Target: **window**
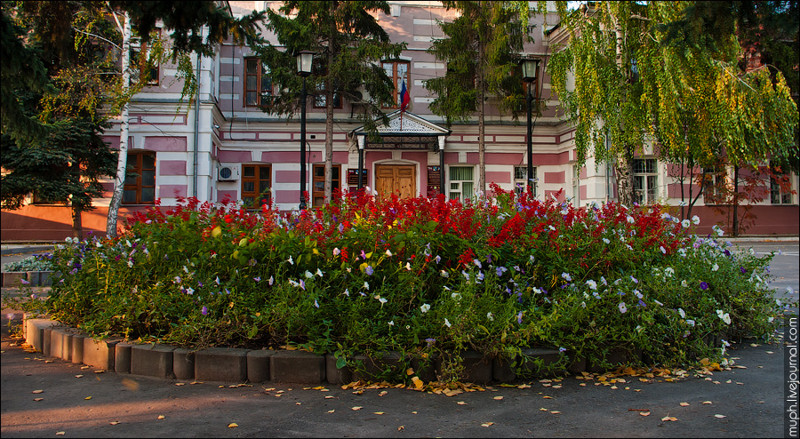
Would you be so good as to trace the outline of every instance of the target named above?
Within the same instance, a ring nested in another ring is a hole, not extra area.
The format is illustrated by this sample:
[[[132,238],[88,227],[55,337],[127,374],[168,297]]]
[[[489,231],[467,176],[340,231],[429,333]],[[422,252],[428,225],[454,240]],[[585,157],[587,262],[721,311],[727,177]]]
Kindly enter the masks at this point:
[[[633,168],[634,201],[643,205],[656,203],[657,185],[657,163],[656,159],[634,159]]]
[[[474,190],[473,189],[473,167],[462,167],[452,166],[449,168],[450,174],[450,182],[449,199],[454,200],[459,200],[464,201],[472,198]]]
[[[410,92],[410,84],[408,78],[409,62],[395,61],[397,62],[383,62],[383,68],[389,78],[391,78],[394,85],[393,98],[394,105],[383,108],[400,108],[401,98],[400,94],[403,82],[405,82],[407,90]]]
[[[271,164],[264,165],[246,164],[242,166],[241,200],[246,209],[257,209],[263,204],[269,204],[271,199]]]
[[[703,168],[703,172],[702,176],[703,182],[703,195],[705,204],[724,204],[726,199],[727,182],[727,173],[724,167],[715,167],[711,168]]]
[[[157,59],[150,59],[153,55],[151,47],[153,44],[143,43],[137,37],[133,42],[130,50],[131,80],[132,83],[137,83],[143,77],[147,86],[154,86],[159,84],[160,72],[160,66]],[[154,36],[153,39],[161,38],[159,29],[159,35]]]
[[[312,205],[315,207],[324,205],[324,192],[325,170],[325,164],[314,164],[313,169],[312,198]],[[340,169],[340,165],[332,165],[332,179],[331,183],[332,189],[332,194],[341,189],[340,177],[341,173]]]
[[[527,175],[527,166],[514,166],[514,181],[515,185],[514,190],[517,195],[519,195],[526,191]],[[537,167],[532,167],[532,179],[531,192],[533,197],[536,197],[537,191],[538,182],[537,173]]]
[[[33,204],[38,205],[60,205],[65,206],[69,204],[67,201],[61,201],[53,200],[48,197],[40,191],[33,191]]]
[[[245,58],[245,87],[244,91],[245,101],[245,106],[260,106],[269,104],[268,99],[273,93],[273,87],[268,68],[261,63],[260,59],[256,58]]]
[[[138,151],[134,152],[128,152],[126,175],[125,179],[122,204],[153,204],[155,201],[155,172],[156,156],[155,152],[147,151]]]
[[[324,84],[320,84],[319,93],[314,96],[314,108],[326,108],[326,95],[322,93],[324,93],[325,88]],[[338,93],[334,93],[333,97],[334,103],[333,107],[338,109],[342,108],[342,101],[341,97]]]
[[[771,204],[792,204],[792,192],[791,176],[781,171],[780,168],[773,168],[772,170],[774,174],[770,179],[770,196]]]

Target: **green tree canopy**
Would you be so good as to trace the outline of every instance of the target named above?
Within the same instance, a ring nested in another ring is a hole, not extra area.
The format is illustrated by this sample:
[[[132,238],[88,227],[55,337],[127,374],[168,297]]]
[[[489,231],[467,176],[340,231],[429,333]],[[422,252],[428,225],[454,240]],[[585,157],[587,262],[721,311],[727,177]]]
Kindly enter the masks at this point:
[[[459,11],[460,15],[453,21],[439,23],[446,38],[434,40],[429,50],[436,58],[445,62],[447,66],[446,75],[425,81],[425,87],[437,95],[428,107],[436,114],[446,118],[448,125],[455,121],[465,121],[478,112],[479,140],[479,181],[477,186],[482,192],[486,189],[485,166],[485,100],[490,95],[496,96],[500,110],[510,111],[515,118],[524,107],[525,98],[522,88],[522,78],[516,74],[521,50],[525,41],[532,41],[522,26],[520,10],[527,14],[527,8],[519,8],[518,2],[460,1],[445,1],[444,7]]]
[[[608,161],[614,163],[620,201],[629,205],[633,199],[631,179],[633,153],[652,141],[662,156],[673,161],[684,159],[699,165],[710,165],[724,155],[734,165],[752,165],[772,157],[784,157],[796,151],[793,139],[797,124],[797,110],[782,75],[778,71],[773,80],[767,70],[744,72],[737,67],[742,51],[732,27],[710,20],[715,31],[706,33],[696,30],[703,22],[685,21],[691,25],[675,25],[686,18],[695,2],[595,2],[592,7],[569,12],[561,4],[562,24],[570,35],[566,47],[555,55],[550,64],[554,87],[568,115],[576,125],[575,143],[579,161],[583,163],[591,153],[599,162]],[[575,87],[572,91],[566,87],[568,75],[574,75]],[[610,140],[610,147],[606,147],[606,135]]]
[[[375,132],[376,120],[387,121],[381,107],[392,105],[394,84],[382,67],[381,61],[396,60],[405,47],[405,43],[391,43],[388,35],[376,20],[374,14],[390,12],[386,1],[287,1],[280,9],[280,13],[268,9],[268,29],[275,33],[279,44],[267,44],[257,52],[269,70],[274,90],[279,90],[264,107],[265,111],[292,116],[304,104],[298,100],[303,82],[297,73],[296,54],[303,50],[309,50],[315,53],[313,74],[307,78],[312,93],[325,98],[326,111],[325,166],[325,201],[331,200],[334,99],[340,97],[353,101],[366,101],[365,109],[359,116],[368,131]]]

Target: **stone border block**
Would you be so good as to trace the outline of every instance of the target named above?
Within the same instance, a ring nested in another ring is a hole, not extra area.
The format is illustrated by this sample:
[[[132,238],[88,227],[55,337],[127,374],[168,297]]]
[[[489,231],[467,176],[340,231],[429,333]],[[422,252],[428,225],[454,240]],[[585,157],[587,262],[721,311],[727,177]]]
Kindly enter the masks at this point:
[[[325,357],[320,355],[304,351],[279,351],[270,357],[270,375],[271,381],[287,383],[310,384],[321,384],[326,378]]]
[[[369,357],[365,355],[357,355],[352,358],[361,366],[352,370],[352,379],[355,381],[373,381],[379,379],[380,375],[387,371],[393,374],[402,374],[405,365],[403,357],[397,352],[384,352],[373,357]]]
[[[437,356],[429,359],[413,358],[411,362],[411,366],[419,379],[426,383],[437,381],[441,372],[441,359]]]
[[[89,336],[82,334],[76,333],[72,334],[71,355],[71,359],[70,361],[74,364],[83,364],[83,352],[84,348],[85,340]]]
[[[25,321],[26,331],[26,342],[38,351],[43,352],[45,335],[44,333],[45,329],[58,325],[59,323],[55,321],[47,319],[28,319]],[[49,334],[48,336],[48,349],[49,347]]]
[[[118,342],[117,340],[96,340],[90,337],[83,338],[83,363],[90,366],[105,370],[115,370],[115,347]]]
[[[489,359],[483,357],[480,353],[472,351],[467,351],[462,354],[464,369],[462,381],[480,384],[487,384],[493,380],[493,362]]]
[[[134,345],[131,347],[130,370],[130,374],[148,376],[162,378],[173,378],[173,354],[174,348],[164,345]]]
[[[19,287],[23,285],[21,281],[23,280],[27,280],[27,272],[2,272],[2,287]]]
[[[329,384],[347,384],[353,381],[352,375],[352,371],[348,365],[340,369],[336,367],[337,359],[333,354],[326,354],[325,359],[326,379]]]
[[[195,352],[194,376],[197,380],[220,381],[243,382],[247,379],[247,355],[248,349],[220,348],[210,348]]]
[[[247,352],[246,357],[246,369],[248,382],[253,383],[259,383],[267,381],[270,379],[270,357],[277,351],[271,350],[252,350]]]
[[[173,352],[173,372],[176,379],[183,380],[187,380],[194,379],[195,373],[195,352],[191,350],[183,348],[176,348]]]
[[[123,373],[127,374],[131,373],[131,350],[134,345],[133,344],[121,342],[115,346],[115,372],[119,374],[119,373]]]
[[[65,361],[71,362],[72,350],[72,335],[67,332],[67,328],[61,327],[51,328],[50,337],[50,356],[59,358]]]

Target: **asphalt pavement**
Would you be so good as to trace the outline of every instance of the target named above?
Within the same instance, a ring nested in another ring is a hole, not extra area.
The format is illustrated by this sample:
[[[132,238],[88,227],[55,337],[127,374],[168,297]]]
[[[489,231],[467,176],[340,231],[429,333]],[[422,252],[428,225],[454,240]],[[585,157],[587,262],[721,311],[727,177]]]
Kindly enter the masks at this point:
[[[730,369],[676,378],[674,370],[670,376],[610,376],[604,381],[573,376],[550,382],[537,380],[518,387],[492,386],[451,396],[400,388],[346,389],[333,385],[310,387],[276,384],[240,384],[167,380],[105,372],[28,352],[8,333],[8,310],[3,310],[2,327],[0,412],[2,437],[299,437],[741,437],[780,437],[784,435],[784,345],[746,341],[732,344]],[[788,295],[796,300],[798,288],[798,241],[786,240],[778,242],[736,241],[746,251],[751,247],[758,253],[777,252],[771,266],[776,295]],[[21,249],[3,253],[3,263],[13,256],[25,257]]]

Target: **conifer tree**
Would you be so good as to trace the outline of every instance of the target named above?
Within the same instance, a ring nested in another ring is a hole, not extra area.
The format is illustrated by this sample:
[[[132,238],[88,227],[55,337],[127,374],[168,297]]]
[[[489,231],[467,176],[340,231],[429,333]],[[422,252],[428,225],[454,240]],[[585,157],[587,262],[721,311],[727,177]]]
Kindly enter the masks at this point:
[[[448,125],[454,121],[466,121],[478,112],[479,172],[477,188],[484,193],[486,189],[485,166],[485,104],[492,94],[498,99],[497,104],[500,109],[511,111],[515,118],[524,105],[524,95],[522,91],[522,77],[513,73],[518,69],[519,55],[525,41],[532,41],[522,24],[518,2],[492,1],[444,1],[446,9],[456,9],[460,14],[454,21],[439,23],[446,38],[434,40],[429,50],[437,59],[446,62],[447,68],[445,75],[425,81],[425,87],[437,95],[429,107],[435,114],[445,117]],[[522,8],[523,13],[527,14],[527,8]]]
[[[258,53],[267,68],[276,92],[264,106],[264,111],[292,116],[304,104],[298,100],[303,80],[297,75],[295,55],[304,49],[315,52],[313,73],[306,79],[312,95],[324,97],[326,126],[325,147],[325,169],[324,192],[325,202],[330,202],[332,195],[332,169],[334,112],[335,100],[366,101],[364,112],[358,115],[368,132],[376,132],[376,120],[387,122],[381,108],[392,104],[394,85],[382,67],[381,61],[397,59],[405,47],[404,43],[391,43],[388,35],[374,17],[379,13],[389,14],[388,2],[383,1],[286,1],[277,12],[269,9],[267,28],[275,34],[279,44],[267,43]]]

